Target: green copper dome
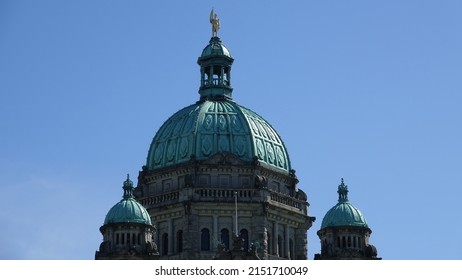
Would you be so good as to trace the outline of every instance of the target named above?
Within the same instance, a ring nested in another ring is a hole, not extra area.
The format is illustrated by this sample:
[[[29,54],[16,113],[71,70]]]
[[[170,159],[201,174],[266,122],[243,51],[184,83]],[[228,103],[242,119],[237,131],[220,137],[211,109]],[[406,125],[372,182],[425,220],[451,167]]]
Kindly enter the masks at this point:
[[[136,201],[133,195],[133,183],[127,175],[127,179],[124,183],[123,190],[124,188],[124,195],[122,200],[111,208],[107,214],[105,219],[104,224],[105,225],[113,223],[140,223],[144,224],[151,225],[151,220],[149,215],[146,209],[140,204]]]
[[[200,58],[204,58],[210,56],[225,56],[229,58],[233,58],[232,57],[229,51],[221,42],[220,38],[218,37],[212,37],[209,43],[203,50]]]
[[[152,141],[147,158],[147,168],[151,170],[189,161],[193,155],[196,160],[204,160],[213,155],[220,152],[229,152],[234,154],[245,161],[251,161],[256,157],[262,163],[282,171],[289,172],[291,168],[288,153],[281,138],[269,123],[256,113],[230,100],[206,100],[189,106],[179,111],[169,118],[160,128]]]
[[[204,160],[217,153],[227,152],[235,154],[242,160],[251,162],[257,159],[262,164],[288,173],[291,169],[288,153],[281,138],[269,123],[256,113],[234,102],[231,95],[232,91],[231,82],[231,67],[234,60],[229,53],[228,49],[222,45],[220,38],[212,37],[209,43],[204,49],[198,60],[201,72],[201,85],[199,89],[200,100],[196,103],[182,109],[169,118],[160,128],[153,139],[149,150],[146,165],[149,171],[187,162],[192,158],[196,160]]]
[[[348,226],[363,227],[369,228],[366,221],[360,210],[350,203],[348,199],[348,187],[344,184],[343,177],[341,183],[338,188],[339,198],[338,203],[328,211],[324,217],[322,222],[321,229],[328,227]]]

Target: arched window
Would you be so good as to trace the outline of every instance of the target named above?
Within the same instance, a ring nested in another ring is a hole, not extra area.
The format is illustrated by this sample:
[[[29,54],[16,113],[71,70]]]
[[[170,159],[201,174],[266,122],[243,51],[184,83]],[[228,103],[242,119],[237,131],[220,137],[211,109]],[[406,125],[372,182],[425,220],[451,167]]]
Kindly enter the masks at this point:
[[[229,230],[227,229],[222,229],[221,232],[221,243],[224,244],[225,247],[228,251],[229,249],[230,242],[229,235]]]
[[[183,231],[181,230],[180,229],[177,233],[177,251],[178,253],[183,252]]]
[[[242,229],[240,232],[240,236],[244,241],[243,247],[245,251],[248,251],[249,247],[249,240],[248,231],[246,229]]]
[[[204,228],[201,231],[201,250],[204,251],[209,251],[210,249],[210,231],[208,229]]]
[[[168,234],[166,233],[165,232],[162,236],[162,255],[164,255],[164,256],[168,255]]]

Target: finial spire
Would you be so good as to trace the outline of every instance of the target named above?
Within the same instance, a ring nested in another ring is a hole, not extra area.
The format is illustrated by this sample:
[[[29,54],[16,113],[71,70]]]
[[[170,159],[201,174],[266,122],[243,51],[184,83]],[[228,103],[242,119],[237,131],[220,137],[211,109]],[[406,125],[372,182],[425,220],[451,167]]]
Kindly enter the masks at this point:
[[[220,21],[216,13],[214,13],[214,9],[213,6],[210,15],[210,22],[212,25],[212,37],[218,37],[218,31],[220,28]]]
[[[344,202],[348,202],[348,186],[344,184],[344,180],[345,179],[341,178],[341,183],[338,187],[339,200],[337,201],[340,203]]]
[[[133,198],[133,182],[130,180],[129,175],[130,174],[127,174],[127,178],[124,182],[123,184],[124,194],[123,198],[125,199],[129,198]]]

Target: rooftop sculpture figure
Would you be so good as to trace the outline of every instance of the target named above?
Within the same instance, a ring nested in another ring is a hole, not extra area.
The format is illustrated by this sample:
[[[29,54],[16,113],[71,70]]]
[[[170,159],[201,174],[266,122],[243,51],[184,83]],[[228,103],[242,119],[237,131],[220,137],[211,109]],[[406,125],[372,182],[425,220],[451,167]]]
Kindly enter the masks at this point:
[[[212,8],[210,15],[210,22],[212,25],[212,37],[218,37],[218,31],[220,28],[220,22],[216,13],[214,13],[214,9]]]

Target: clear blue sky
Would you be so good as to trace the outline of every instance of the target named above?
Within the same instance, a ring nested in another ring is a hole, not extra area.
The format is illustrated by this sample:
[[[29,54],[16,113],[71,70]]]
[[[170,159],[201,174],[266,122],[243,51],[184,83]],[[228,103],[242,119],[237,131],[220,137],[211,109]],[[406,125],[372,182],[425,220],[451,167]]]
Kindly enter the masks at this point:
[[[223,25],[219,34],[235,59],[232,71],[235,101],[257,112],[271,123],[284,140],[300,181],[299,186],[309,196],[310,214],[318,218],[309,232],[309,259],[320,250],[317,234],[323,216],[337,201],[337,187],[342,176],[350,190],[349,200],[362,211],[373,231],[371,241],[384,259],[462,259],[462,223],[460,201],[462,194],[462,2],[458,1],[186,1],[4,1],[0,3],[0,173],[2,200],[0,207],[0,259],[92,259],[102,239],[99,229],[107,212],[122,196],[122,183],[128,172],[135,178],[145,161],[151,140],[164,121],[178,110],[198,100],[199,70],[196,60],[212,35],[208,15],[213,5]]]

